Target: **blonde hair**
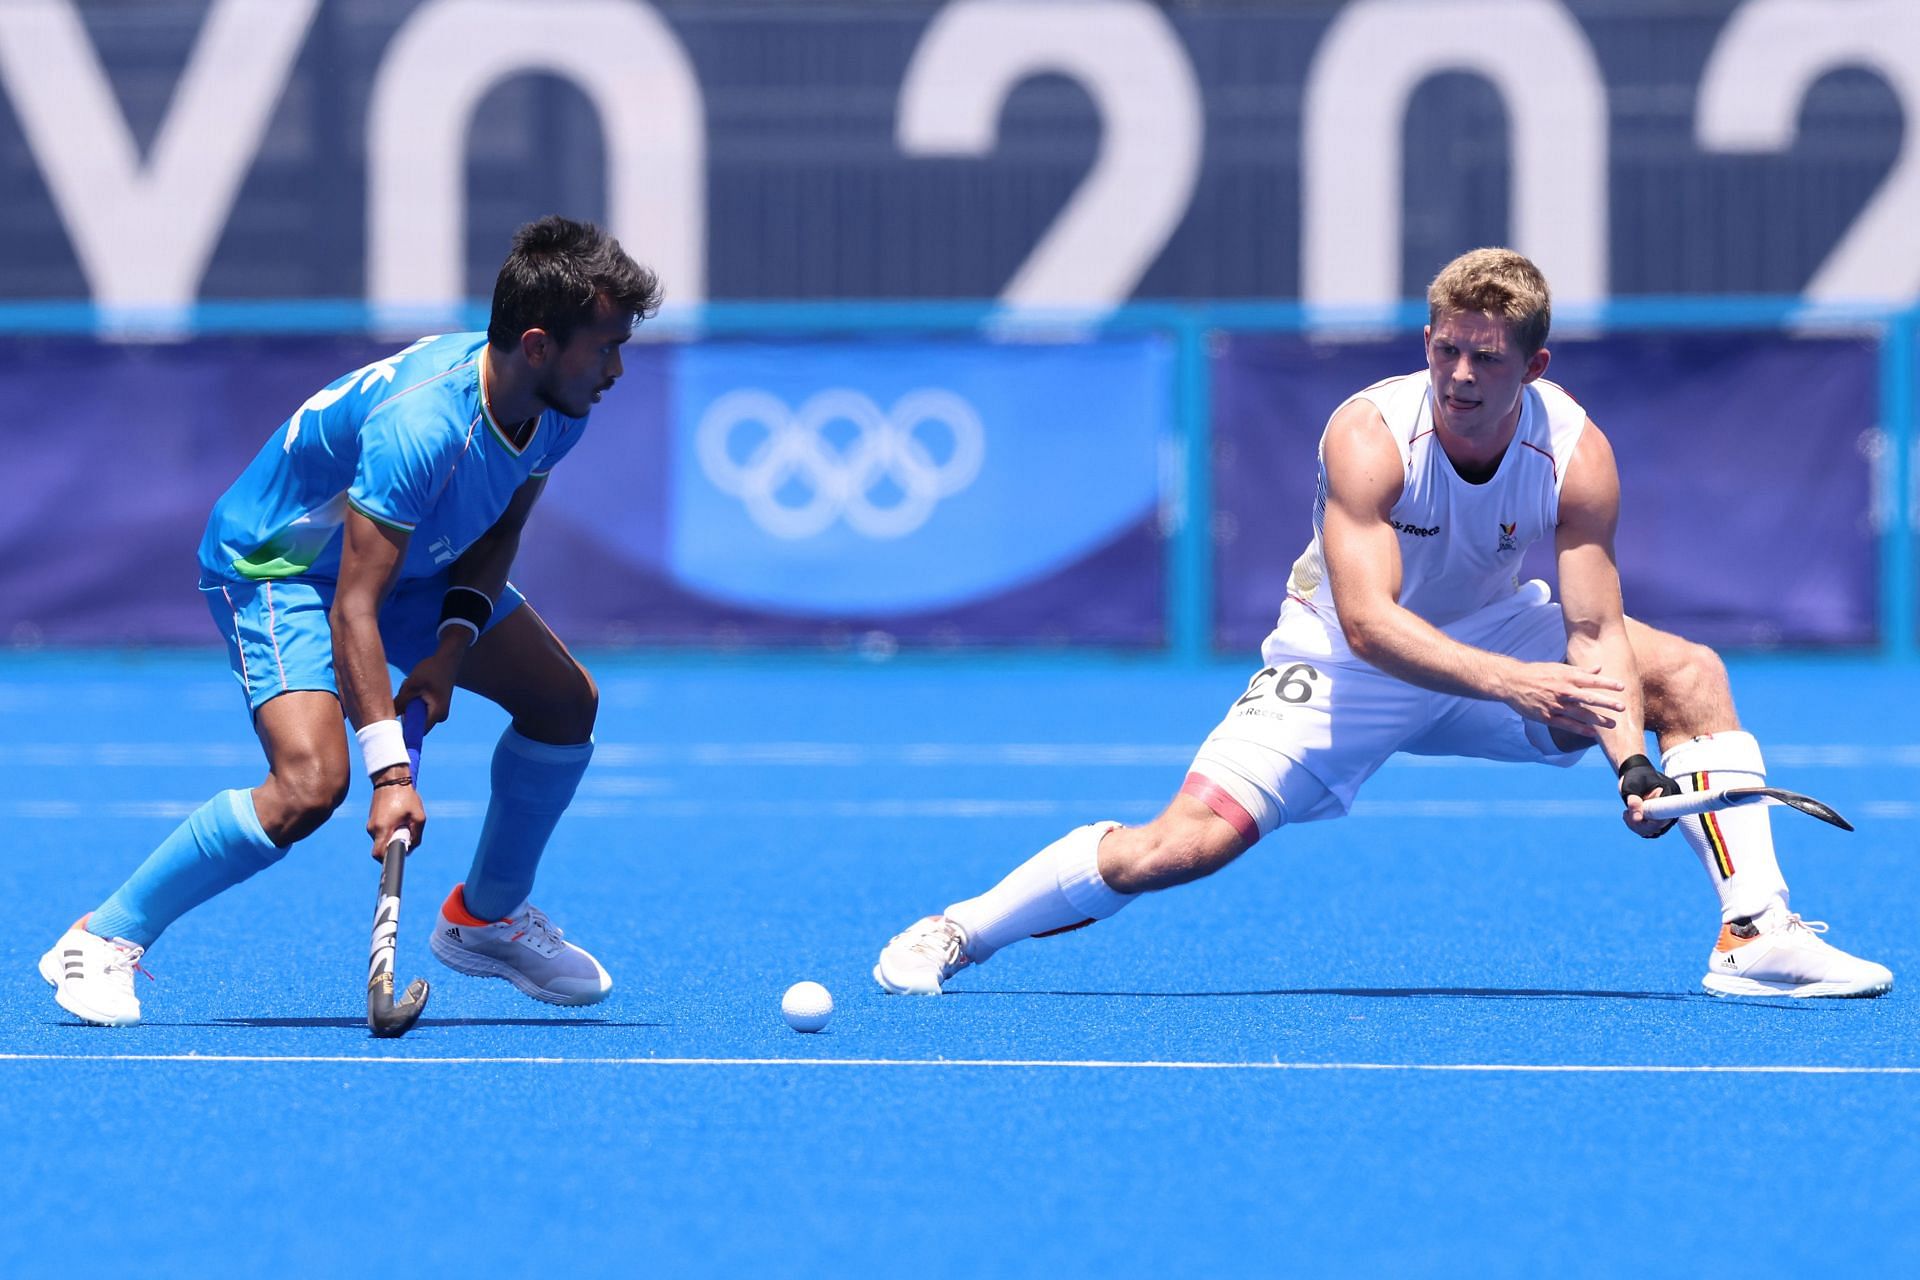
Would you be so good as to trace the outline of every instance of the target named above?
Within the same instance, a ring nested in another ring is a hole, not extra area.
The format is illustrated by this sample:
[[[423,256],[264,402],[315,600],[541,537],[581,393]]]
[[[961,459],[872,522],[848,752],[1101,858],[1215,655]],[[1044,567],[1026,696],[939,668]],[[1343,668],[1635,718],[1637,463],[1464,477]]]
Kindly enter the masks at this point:
[[[1545,346],[1551,322],[1550,290],[1543,274],[1527,257],[1506,248],[1479,248],[1459,256],[1443,268],[1430,284],[1427,294],[1430,323],[1437,323],[1443,313],[1478,312],[1500,317],[1507,322],[1524,353],[1530,357]]]

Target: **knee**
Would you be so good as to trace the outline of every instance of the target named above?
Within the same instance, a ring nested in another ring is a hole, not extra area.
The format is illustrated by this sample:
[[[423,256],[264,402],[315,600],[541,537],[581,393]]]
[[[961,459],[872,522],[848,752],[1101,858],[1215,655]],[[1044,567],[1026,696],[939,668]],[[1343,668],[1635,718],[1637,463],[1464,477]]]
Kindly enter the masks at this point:
[[[568,746],[585,743],[590,739],[596,722],[600,696],[597,684],[585,668],[570,660],[563,665],[543,674],[537,684],[526,691],[525,695],[504,704],[512,715],[514,729],[526,738],[549,745]]]
[[[319,829],[347,797],[350,781],[345,761],[305,755],[274,761],[263,803],[259,806],[262,825],[275,844],[288,845]]]
[[[554,741],[564,744],[583,743],[590,738],[596,723],[600,694],[596,681],[584,667],[575,663],[572,673],[552,705]]]
[[[1102,841],[1099,865],[1102,879],[1118,893],[1134,893],[1162,889],[1200,879],[1224,867],[1241,851],[1238,839],[1220,839],[1216,830],[1206,825],[1163,817],[1141,828],[1116,828]]]
[[[1718,703],[1724,698],[1728,683],[1726,669],[1719,655],[1710,647],[1668,636],[1642,667],[1641,676],[1650,722],[1670,717],[1706,702]]]

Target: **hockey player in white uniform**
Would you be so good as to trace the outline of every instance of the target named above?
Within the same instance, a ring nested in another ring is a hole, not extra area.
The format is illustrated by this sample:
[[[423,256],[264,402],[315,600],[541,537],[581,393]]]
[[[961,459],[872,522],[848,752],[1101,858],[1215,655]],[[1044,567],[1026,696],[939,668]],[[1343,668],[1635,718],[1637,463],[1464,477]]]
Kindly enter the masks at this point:
[[[1629,829],[1652,839],[1673,825],[1642,812],[1643,798],[1765,782],[1758,743],[1740,728],[1724,666],[1711,650],[1625,617],[1612,545],[1620,498],[1610,444],[1571,396],[1547,380],[1548,285],[1532,262],[1508,249],[1479,249],[1452,261],[1430,285],[1425,371],[1374,384],[1341,404],[1324,430],[1311,542],[1295,564],[1277,624],[1262,646],[1263,667],[1198,751],[1184,783],[1160,817],[1137,829],[1102,821],[1067,832],[987,891],[917,921],[884,947],[873,974],[887,992],[937,995],[953,976],[1012,942],[1071,930],[1111,916],[1138,896],[1213,874],[1281,825],[1344,816],[1364,781],[1396,752],[1570,765],[1597,742],[1615,771]],[[1701,983],[1725,996],[1878,996],[1892,987],[1892,972],[1827,944],[1823,925],[1795,915],[1773,850],[1767,809],[1752,806],[1678,820],[1720,898],[1722,927]],[[1553,538],[1562,598],[1516,574],[1528,544]],[[1647,731],[1657,735],[1660,766],[1644,755]]]

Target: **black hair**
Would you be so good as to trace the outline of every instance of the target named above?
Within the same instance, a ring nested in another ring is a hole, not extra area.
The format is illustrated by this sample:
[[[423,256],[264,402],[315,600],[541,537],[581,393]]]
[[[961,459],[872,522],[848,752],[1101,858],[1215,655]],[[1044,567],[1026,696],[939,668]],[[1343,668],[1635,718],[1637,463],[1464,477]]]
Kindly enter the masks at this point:
[[[575,329],[593,321],[596,296],[603,294],[635,321],[653,316],[662,302],[662,289],[656,273],[635,263],[614,238],[592,224],[550,214],[520,227],[496,280],[488,329],[489,344],[504,350],[513,347],[528,329],[542,329],[563,345]]]

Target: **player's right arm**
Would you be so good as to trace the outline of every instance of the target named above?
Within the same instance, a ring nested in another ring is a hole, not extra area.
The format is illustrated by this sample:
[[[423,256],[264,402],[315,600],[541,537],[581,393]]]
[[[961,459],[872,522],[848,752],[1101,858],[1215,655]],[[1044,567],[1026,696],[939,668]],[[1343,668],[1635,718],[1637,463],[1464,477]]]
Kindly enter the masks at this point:
[[[350,506],[345,518],[339,571],[333,602],[329,613],[336,678],[344,711],[355,729],[394,718],[393,693],[378,623],[379,611],[400,571],[409,539],[408,533],[381,524]],[[388,765],[373,776],[374,785],[367,826],[377,858],[398,829],[407,828],[414,848],[420,847],[426,814],[413,785],[392,785],[410,776],[407,764]]]
[[[1526,718],[1589,737],[1613,724],[1612,714],[1625,709],[1618,680],[1562,663],[1526,663],[1458,642],[1398,603],[1402,572],[1398,539],[1390,515],[1404,488],[1404,466],[1378,408],[1360,398],[1341,407],[1330,422],[1321,448],[1328,486],[1321,538],[1335,605],[1350,650],[1373,666],[1412,684],[1444,693],[1504,702]]]

